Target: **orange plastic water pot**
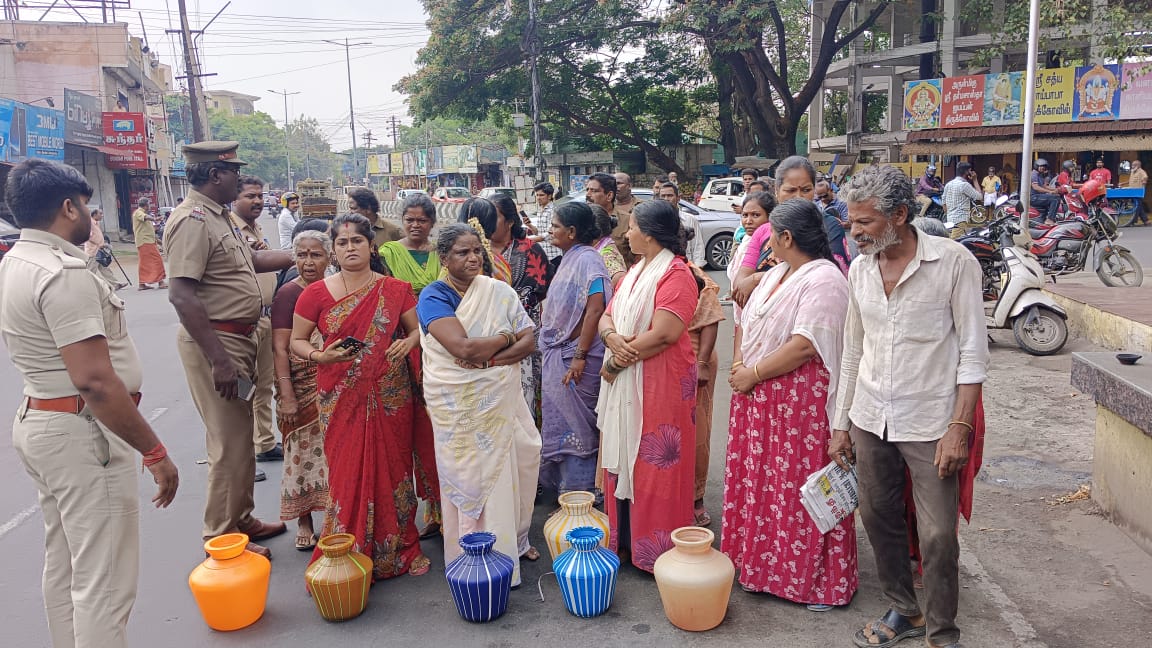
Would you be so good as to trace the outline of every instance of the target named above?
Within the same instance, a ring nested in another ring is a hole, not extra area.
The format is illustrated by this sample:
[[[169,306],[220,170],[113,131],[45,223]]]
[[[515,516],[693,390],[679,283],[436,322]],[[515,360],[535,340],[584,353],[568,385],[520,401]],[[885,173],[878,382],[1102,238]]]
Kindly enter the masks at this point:
[[[246,534],[233,533],[219,536],[206,541],[204,547],[209,557],[192,571],[189,577],[189,586],[207,625],[217,631],[231,631],[246,627],[256,622],[264,613],[267,597],[271,567],[269,559],[246,550],[249,539]]]

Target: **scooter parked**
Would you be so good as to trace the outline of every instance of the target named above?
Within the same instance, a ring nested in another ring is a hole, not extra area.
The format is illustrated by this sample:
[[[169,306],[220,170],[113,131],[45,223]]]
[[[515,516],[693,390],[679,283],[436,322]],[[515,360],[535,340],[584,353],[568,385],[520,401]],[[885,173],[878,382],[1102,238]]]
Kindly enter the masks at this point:
[[[1020,231],[1011,216],[1002,216],[985,228],[965,234],[957,240],[971,251],[980,263],[984,278],[985,312],[989,328],[1012,329],[1015,339],[1022,350],[1033,355],[1050,355],[1059,352],[1066,343],[1068,335],[1066,311],[1042,291],[1045,274],[1037,259],[1028,251],[1016,246],[1012,237]],[[991,241],[997,242],[996,246],[988,245]]]

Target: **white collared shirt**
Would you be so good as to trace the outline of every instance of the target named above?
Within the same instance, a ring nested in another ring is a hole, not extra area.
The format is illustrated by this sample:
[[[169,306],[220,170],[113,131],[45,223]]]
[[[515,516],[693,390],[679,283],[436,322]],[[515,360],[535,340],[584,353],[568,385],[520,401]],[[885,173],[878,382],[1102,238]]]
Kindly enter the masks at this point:
[[[946,432],[953,413],[958,384],[982,384],[987,377],[988,352],[979,263],[963,246],[947,238],[918,235],[916,255],[908,264],[890,297],[885,295],[877,255],[861,255],[849,271],[850,300],[845,328],[845,341],[834,428],[847,431],[851,424],[893,442],[937,441]]]

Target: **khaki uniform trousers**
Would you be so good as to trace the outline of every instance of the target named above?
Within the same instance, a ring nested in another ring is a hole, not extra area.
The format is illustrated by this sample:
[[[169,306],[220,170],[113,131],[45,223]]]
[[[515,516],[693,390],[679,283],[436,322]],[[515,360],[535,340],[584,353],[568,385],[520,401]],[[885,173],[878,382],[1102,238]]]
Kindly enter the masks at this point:
[[[194,402],[206,428],[206,446],[208,462],[207,494],[205,504],[203,536],[208,538],[235,531],[252,522],[255,457],[253,438],[253,409],[251,403],[242,399],[224,400],[214,388],[211,364],[198,345],[184,328],[180,327],[177,337],[178,351],[185,369],[186,379]],[[255,335],[248,337],[217,331],[217,335],[234,362],[240,375],[250,378],[253,374],[257,348]]]
[[[13,446],[38,489],[45,530],[45,563],[43,575],[43,593],[53,648],[119,648],[127,646],[127,623],[136,597],[139,566],[139,515],[137,476],[140,457],[129,445],[88,416],[25,409],[22,405],[13,424]]]
[[[271,451],[276,446],[276,438],[274,432],[272,406],[275,372],[270,317],[262,317],[258,323],[256,334],[257,345],[255,390],[252,402],[254,422],[254,443],[256,453]]]
[[[95,257],[89,257],[87,261],[87,268],[115,288],[120,283],[113,274],[110,269],[97,263]]]

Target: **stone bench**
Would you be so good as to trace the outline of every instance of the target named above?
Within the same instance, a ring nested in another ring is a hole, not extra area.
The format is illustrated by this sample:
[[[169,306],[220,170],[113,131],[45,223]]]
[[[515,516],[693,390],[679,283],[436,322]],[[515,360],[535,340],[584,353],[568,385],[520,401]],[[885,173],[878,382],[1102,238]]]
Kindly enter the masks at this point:
[[[1120,365],[1115,353],[1074,353],[1071,375],[1072,383],[1077,389],[1094,397],[1097,405],[1096,427],[1094,448],[1092,497],[1108,514],[1114,523],[1134,539],[1145,551],[1152,553],[1152,357],[1146,357],[1137,364],[1130,366]]]

